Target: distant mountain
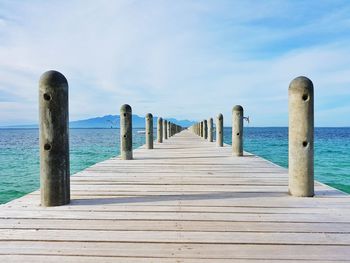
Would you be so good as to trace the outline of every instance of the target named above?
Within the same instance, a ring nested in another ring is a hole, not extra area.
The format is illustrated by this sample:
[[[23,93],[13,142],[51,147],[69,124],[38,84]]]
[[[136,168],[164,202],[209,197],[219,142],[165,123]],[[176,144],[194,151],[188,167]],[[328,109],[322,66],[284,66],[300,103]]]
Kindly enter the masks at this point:
[[[69,127],[71,128],[120,128],[120,115],[106,115],[106,116],[87,119],[75,121],[70,122]],[[133,123],[133,128],[145,128],[145,118],[137,115],[132,115]],[[194,121],[184,120],[179,120],[173,118],[169,119],[166,119],[176,124],[184,127],[188,127],[195,123]],[[38,124],[34,124],[30,125],[17,125],[2,127],[0,128],[38,128]],[[153,119],[154,123],[154,127],[156,127],[157,119],[159,118],[155,117]]]
[[[119,128],[120,126],[120,116],[118,115],[105,115],[107,116],[93,118],[82,120],[74,121],[70,122],[70,128]],[[134,128],[144,128],[145,126],[145,118],[137,115],[132,115],[133,127]],[[184,120],[179,120],[172,118],[170,119],[166,119],[176,124],[184,127],[188,127],[195,123],[194,121]],[[156,126],[157,121],[158,117],[153,117],[154,127]]]

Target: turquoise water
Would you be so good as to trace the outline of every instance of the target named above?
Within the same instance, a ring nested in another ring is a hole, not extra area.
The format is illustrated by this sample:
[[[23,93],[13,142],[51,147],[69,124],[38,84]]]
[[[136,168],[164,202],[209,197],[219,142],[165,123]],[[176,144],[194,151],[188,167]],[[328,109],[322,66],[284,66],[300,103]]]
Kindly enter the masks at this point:
[[[314,144],[315,154],[315,179],[319,181],[332,186],[345,192],[350,193],[350,156],[349,152],[350,148],[350,128],[315,128],[315,140]],[[262,128],[244,128],[244,149],[249,152],[253,153],[273,162],[283,167],[288,167],[288,127]],[[231,144],[231,128],[225,128],[224,135],[224,139],[225,143]]]
[[[0,203],[4,203],[37,189],[39,185],[39,170],[38,129],[0,129]],[[316,128],[315,133],[315,178],[320,181],[350,193],[350,155],[348,151],[350,147],[350,128]],[[119,129],[70,129],[70,143],[71,175],[100,161],[119,155]],[[244,132],[244,144],[245,150],[263,157],[284,167],[288,166],[288,128],[251,128],[247,127]],[[136,148],[144,144],[145,139],[143,134],[138,134],[134,128],[133,137],[133,147]],[[231,144],[231,128],[224,128],[224,139],[225,143]]]
[[[39,133],[38,129],[0,129],[0,204],[22,196],[39,188]],[[70,167],[71,175],[96,163],[118,155],[119,155],[119,129],[70,129]],[[138,134],[136,129],[134,129],[133,136],[133,147],[136,148],[144,144],[145,139],[143,134]]]

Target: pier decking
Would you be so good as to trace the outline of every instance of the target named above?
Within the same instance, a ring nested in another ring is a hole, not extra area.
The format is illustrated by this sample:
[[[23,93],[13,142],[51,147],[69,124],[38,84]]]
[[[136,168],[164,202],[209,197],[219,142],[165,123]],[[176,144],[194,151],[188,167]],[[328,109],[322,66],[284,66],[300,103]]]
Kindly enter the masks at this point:
[[[0,262],[187,262],[321,262],[350,261],[350,196],[320,183],[315,184],[316,194],[315,198],[296,198],[288,195],[288,179],[287,170],[256,156],[245,153],[245,157],[232,157],[230,147],[217,147],[186,130],[161,143],[155,143],[155,149],[149,150],[142,147],[134,151],[134,160],[109,159],[74,175],[71,179],[72,202],[68,205],[44,208],[39,206],[40,196],[38,191],[0,206]]]

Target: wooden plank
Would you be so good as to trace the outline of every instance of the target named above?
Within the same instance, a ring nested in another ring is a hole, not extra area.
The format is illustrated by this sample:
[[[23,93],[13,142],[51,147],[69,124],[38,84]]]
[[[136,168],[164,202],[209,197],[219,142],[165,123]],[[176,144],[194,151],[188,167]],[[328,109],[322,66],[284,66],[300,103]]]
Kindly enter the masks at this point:
[[[288,222],[258,222],[236,221],[232,222],[226,221],[217,221],[213,222],[209,221],[189,221],[143,220],[102,220],[86,219],[82,224],[81,220],[69,219],[0,219],[0,229],[43,229],[84,230],[135,231],[139,230],[150,231],[183,231],[230,232],[270,232],[313,233],[350,233],[350,223],[325,223],[313,222],[309,223],[303,222],[298,223]]]
[[[0,229],[0,240],[17,241],[23,240],[62,241],[101,242],[121,242],[119,243],[132,242],[159,243],[186,243],[209,244],[267,244],[304,245],[342,245],[347,246],[350,242],[350,235],[347,233],[303,233],[302,235],[299,233],[259,232],[208,232],[204,231],[200,232],[195,232],[171,231],[107,231],[100,230],[96,231],[88,230],[65,230],[17,229]]]
[[[124,243],[98,242],[58,242],[26,241],[0,241],[0,255],[7,255],[11,254],[24,255],[50,255],[93,256],[126,257],[151,258],[150,257],[181,259],[212,259],[213,262],[217,259],[236,259],[241,260],[245,259],[262,260],[322,260],[330,260],[348,262],[350,255],[349,247],[343,246],[331,246],[323,245],[315,246],[305,245],[301,247],[300,245],[259,245],[253,244],[247,245],[237,244],[233,245],[229,244],[173,244],[151,243]],[[25,263],[25,257],[21,258]]]
[[[210,259],[200,258],[202,259],[180,258],[168,258],[142,257],[144,258],[136,257],[124,257],[90,256],[89,257],[83,256],[77,256],[55,255],[0,255],[0,260],[7,263],[18,262],[22,263],[24,261],[27,263],[35,262],[33,263],[42,262],[48,263],[53,262],[78,263],[94,263],[98,262],[109,263],[121,262],[126,263],[180,263],[195,263],[199,260],[203,263],[212,263],[213,261],[221,263],[229,263],[233,262],[246,263],[252,263],[256,262],[261,263],[270,263],[272,260],[250,259],[217,259],[219,258]],[[343,262],[345,261],[323,260],[312,260],[311,263],[326,263]],[[295,263],[295,260],[283,260],[279,259],[278,262],[289,263]],[[304,262],[310,262],[310,260],[298,260],[299,263]]]

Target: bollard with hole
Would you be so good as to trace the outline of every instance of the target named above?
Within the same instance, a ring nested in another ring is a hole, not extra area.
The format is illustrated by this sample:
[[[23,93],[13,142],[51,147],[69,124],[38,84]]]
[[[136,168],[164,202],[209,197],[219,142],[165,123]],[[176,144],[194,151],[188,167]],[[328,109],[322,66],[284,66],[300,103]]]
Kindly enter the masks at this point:
[[[200,123],[200,137],[203,137],[204,135],[203,130],[203,125],[204,127],[203,122],[202,120]]]
[[[293,196],[302,197],[310,197],[314,196],[314,90],[312,80],[302,76],[296,78],[290,83],[289,90],[289,194]]]
[[[167,123],[167,130],[168,138],[172,137],[171,136],[171,123],[169,120]]]
[[[69,126],[68,101],[68,83],[65,77],[60,73],[56,71],[47,71],[41,76],[39,85],[40,143],[40,179],[41,205],[46,207],[64,205],[70,203],[70,175],[69,152],[69,134],[68,130]]]
[[[217,146],[222,147],[223,147],[223,115],[221,113],[217,116],[216,127],[216,140]]]
[[[213,118],[209,118],[208,123],[208,140],[209,142],[213,142]]]
[[[203,130],[204,135],[204,139],[206,139],[207,141],[208,135],[208,127],[207,120],[205,120],[203,121],[204,125]]]
[[[167,121],[165,120],[163,120],[163,135],[164,139],[168,139],[167,126]]]
[[[157,124],[157,139],[159,143],[162,143],[163,142],[163,138],[162,131],[163,133],[163,128],[162,123],[163,125],[163,119],[160,117],[158,117]]]
[[[120,111],[120,139],[121,159],[124,160],[129,160],[133,159],[132,142],[132,109],[130,105],[126,104],[125,104],[121,106]]]
[[[232,114],[232,152],[234,156],[243,156],[243,107],[239,105],[235,105],[237,106],[233,107]]]
[[[147,113],[145,118],[146,122],[146,129],[145,133],[146,137],[146,148],[148,149],[152,149],[154,148],[153,141],[153,115],[151,113]]]

